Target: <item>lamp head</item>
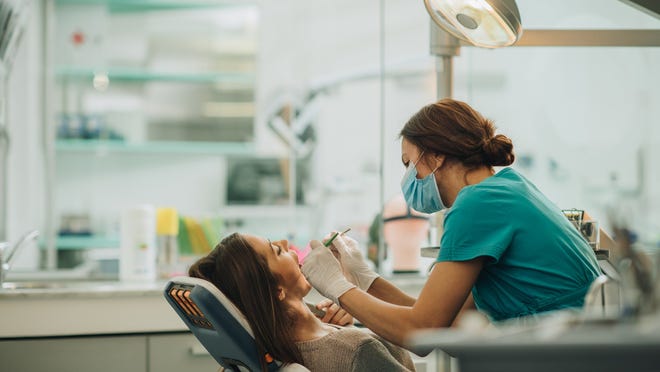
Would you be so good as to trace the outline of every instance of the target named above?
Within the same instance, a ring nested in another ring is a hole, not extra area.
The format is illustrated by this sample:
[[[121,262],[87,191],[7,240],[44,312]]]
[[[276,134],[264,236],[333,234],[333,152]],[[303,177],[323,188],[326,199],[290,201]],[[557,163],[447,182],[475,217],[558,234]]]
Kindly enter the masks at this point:
[[[458,38],[479,47],[494,48],[509,46],[515,43],[522,34],[522,28],[520,15],[515,0],[424,0],[426,8],[435,23],[448,32]]]

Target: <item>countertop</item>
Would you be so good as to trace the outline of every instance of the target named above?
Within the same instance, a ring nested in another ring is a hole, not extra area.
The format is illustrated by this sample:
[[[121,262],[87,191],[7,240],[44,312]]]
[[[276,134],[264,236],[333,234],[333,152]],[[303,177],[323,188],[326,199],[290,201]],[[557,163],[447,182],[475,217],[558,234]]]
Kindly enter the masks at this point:
[[[155,296],[161,295],[167,281],[142,282],[100,281],[75,281],[57,282],[59,281],[46,282],[43,287],[38,284],[34,284],[31,282],[13,282],[5,283],[4,288],[0,290],[0,301],[7,300],[45,298],[59,299],[68,298],[89,298],[128,297]],[[16,283],[17,288],[10,288]]]
[[[660,364],[660,312],[636,319],[621,320],[611,319],[583,319],[578,316],[566,316],[557,312],[558,317],[549,318],[534,325],[518,325],[470,330],[466,329],[444,329],[420,331],[410,337],[407,344],[413,351],[424,352],[439,349],[458,359],[458,363],[464,372],[526,371],[545,372],[557,371],[568,372],[595,371],[608,372],[632,370],[637,371],[657,371]]]
[[[99,334],[121,334],[178,331],[185,331],[187,328],[165,300],[162,294],[166,281],[144,283],[106,282],[76,282],[51,282],[49,288],[21,288],[0,290],[0,338],[42,337]]]
[[[167,280],[150,282],[96,281],[41,281],[37,283],[26,283],[16,282],[20,287],[0,289],[0,339],[102,334],[125,334],[161,332],[184,331],[188,329],[164,298],[163,293]],[[420,291],[427,278],[414,274],[405,274],[386,278],[406,292],[415,297]],[[313,289],[304,299],[314,304],[324,298]],[[36,288],[29,288],[31,284]]]

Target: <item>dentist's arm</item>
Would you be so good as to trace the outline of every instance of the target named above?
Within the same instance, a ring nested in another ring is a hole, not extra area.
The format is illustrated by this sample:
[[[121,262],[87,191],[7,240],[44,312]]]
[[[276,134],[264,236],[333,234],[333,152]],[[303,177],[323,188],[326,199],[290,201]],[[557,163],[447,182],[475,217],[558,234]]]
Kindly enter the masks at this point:
[[[401,345],[410,332],[418,329],[444,327],[450,326],[466,301],[473,285],[483,265],[483,258],[462,262],[443,262],[436,264],[417,301],[411,306],[391,304],[375,297],[349,284],[342,272],[342,267],[329,249],[321,246],[311,251],[302,267],[302,271],[313,286],[325,296],[339,302],[342,307],[373,331],[392,342]],[[373,282],[376,286],[373,291],[386,290],[390,284],[379,277],[371,281],[369,287]],[[340,255],[344,254],[341,245],[338,249]],[[382,284],[376,284],[382,279]],[[397,299],[402,297],[396,294]]]
[[[413,306],[394,305],[378,299],[356,288],[347,291],[339,297],[342,307],[358,319],[367,327],[376,333],[392,342],[402,346],[409,333],[416,330],[428,328],[450,327],[468,298],[472,287],[483,266],[483,258],[478,258],[470,261],[458,262],[441,262],[436,264],[419,297]]]
[[[368,289],[367,293],[381,300],[392,304],[406,306],[414,306],[416,299],[407,294],[393,284],[382,277],[378,277]]]
[[[345,275],[349,280],[357,284],[360,289],[379,299],[392,304],[412,307],[415,303],[416,299],[407,294],[394,285],[371,270],[362,255],[357,242],[349,237],[340,235],[335,240],[332,246],[337,251],[337,255]],[[471,293],[460,309],[458,317],[455,317],[455,322],[461,314],[467,311],[476,309]],[[338,253],[343,251],[343,255]]]
[[[399,305],[411,306],[415,303],[415,299],[402,291],[397,287],[374,272],[367,264],[360,250],[357,242],[353,239],[344,235],[340,235],[333,241],[332,246],[338,253],[339,259],[344,273],[346,277],[364,291],[386,302]]]

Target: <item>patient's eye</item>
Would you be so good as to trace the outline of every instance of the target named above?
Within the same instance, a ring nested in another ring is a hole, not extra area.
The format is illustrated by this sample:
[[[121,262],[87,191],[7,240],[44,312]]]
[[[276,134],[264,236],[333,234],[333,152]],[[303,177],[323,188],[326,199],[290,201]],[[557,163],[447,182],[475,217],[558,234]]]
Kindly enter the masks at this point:
[[[272,243],[272,240],[271,242],[269,238],[268,240],[269,244],[271,247],[271,248],[275,250],[277,255],[279,256],[280,255],[282,250],[280,246]]]

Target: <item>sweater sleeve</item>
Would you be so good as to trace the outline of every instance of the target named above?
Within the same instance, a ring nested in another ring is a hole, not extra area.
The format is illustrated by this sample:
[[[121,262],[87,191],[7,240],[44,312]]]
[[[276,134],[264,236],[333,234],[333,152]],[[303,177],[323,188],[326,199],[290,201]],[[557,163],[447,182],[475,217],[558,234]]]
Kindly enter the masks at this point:
[[[355,372],[370,371],[412,371],[404,365],[405,361],[400,361],[395,358],[382,343],[375,339],[371,339],[361,344],[354,355],[351,371]],[[412,370],[414,371],[414,365]]]

